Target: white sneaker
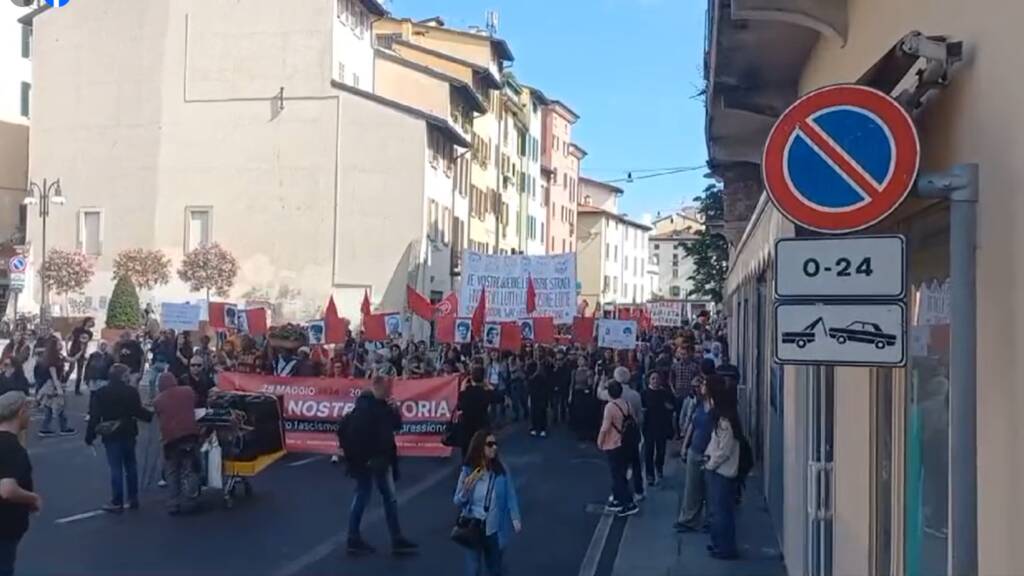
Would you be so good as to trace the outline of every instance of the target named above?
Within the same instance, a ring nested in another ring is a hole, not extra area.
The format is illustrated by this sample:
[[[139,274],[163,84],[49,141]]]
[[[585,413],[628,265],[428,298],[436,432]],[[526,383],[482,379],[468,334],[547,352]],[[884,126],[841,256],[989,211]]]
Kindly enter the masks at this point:
[[[162,479],[161,479],[157,482],[157,486],[161,488],[163,488],[167,486],[168,484],[166,480]]]
[[[536,436],[538,435],[537,432],[538,431],[532,430],[530,431],[530,435],[535,437]]]
[[[541,431],[539,435],[541,436],[539,437],[546,438],[547,436],[547,432],[545,431]]]
[[[340,461],[338,456],[336,455],[335,455],[331,457],[330,462],[332,464],[336,464]]]

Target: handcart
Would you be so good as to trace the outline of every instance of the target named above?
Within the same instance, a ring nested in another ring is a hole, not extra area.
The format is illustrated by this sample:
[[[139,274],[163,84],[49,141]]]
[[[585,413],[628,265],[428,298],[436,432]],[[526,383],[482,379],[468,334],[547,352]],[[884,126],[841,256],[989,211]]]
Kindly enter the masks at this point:
[[[285,455],[282,425],[278,400],[272,395],[218,391],[210,396],[209,407],[197,420],[206,439],[204,446],[206,472],[204,486],[222,489],[225,508],[232,508],[239,497],[250,497],[253,491],[250,480]],[[213,481],[217,475],[211,474],[210,467],[219,467],[219,482]]]

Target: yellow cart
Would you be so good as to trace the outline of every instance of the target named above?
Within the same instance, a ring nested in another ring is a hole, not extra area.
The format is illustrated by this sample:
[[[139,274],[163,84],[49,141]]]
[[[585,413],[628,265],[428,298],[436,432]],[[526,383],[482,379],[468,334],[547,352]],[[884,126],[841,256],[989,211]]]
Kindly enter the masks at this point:
[[[285,449],[276,452],[258,457],[250,461],[238,461],[225,459],[222,466],[224,479],[223,490],[224,504],[226,508],[232,508],[235,500],[239,495],[249,498],[252,493],[252,487],[249,478],[257,475],[286,454]]]

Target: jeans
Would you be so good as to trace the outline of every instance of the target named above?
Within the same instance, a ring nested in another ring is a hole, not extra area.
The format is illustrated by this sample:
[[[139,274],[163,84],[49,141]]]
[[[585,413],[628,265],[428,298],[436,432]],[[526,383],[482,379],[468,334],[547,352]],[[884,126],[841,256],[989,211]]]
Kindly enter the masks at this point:
[[[645,469],[648,480],[652,480],[662,477],[664,468],[667,438],[650,438],[645,436],[643,447],[643,453]]]
[[[185,437],[165,446],[164,451],[165,462],[163,472],[169,487],[168,508],[172,511],[189,511],[194,508],[199,494],[198,456],[199,452],[199,443],[197,437]]]
[[[645,490],[643,468],[641,456],[641,447],[637,446],[628,450],[628,468],[632,473],[632,478],[633,490],[636,495],[644,496]]]
[[[150,366],[148,382],[150,395],[151,398],[155,398],[157,391],[157,385],[159,376],[169,368],[169,364],[165,362],[160,362],[154,361]]]
[[[499,544],[497,534],[492,534],[485,537],[483,549],[477,550],[465,549],[465,576],[503,576],[505,573],[503,569],[503,552]]]
[[[621,504],[629,504],[633,503],[633,496],[627,480],[627,470],[629,463],[629,455],[627,449],[621,446],[606,452],[608,458],[612,484],[612,494],[615,502]]]
[[[0,539],[0,576],[13,576],[15,567],[17,548],[21,539],[6,539]]]
[[[135,450],[136,438],[119,438],[104,441],[108,464],[110,468],[112,496],[111,505],[124,505],[125,480],[127,480],[128,503],[138,503],[138,482],[137,463]]]
[[[527,419],[529,413],[528,404],[528,398],[524,382],[520,381],[513,381],[510,386],[509,392],[511,401],[511,408],[510,412],[514,415],[515,420],[523,420]]]
[[[40,431],[43,432],[47,432],[51,431],[51,426],[54,413],[54,408],[45,405],[44,410],[44,419]],[[65,412],[65,408],[62,406],[56,409],[56,412],[60,429],[62,431],[68,430],[68,424]]]
[[[705,473],[702,469],[703,455],[692,450],[688,450],[685,471],[685,481],[684,494],[678,522],[694,530],[698,530],[702,527],[699,521],[706,496]]]
[[[531,431],[542,432],[546,432],[548,425],[548,407],[549,401],[546,395],[532,394],[530,398]]]
[[[78,358],[75,362],[76,376],[75,391],[76,395],[80,393],[84,374],[84,368],[86,360],[83,353],[83,356]]]
[[[714,552],[723,556],[735,556],[737,552],[735,529],[736,479],[723,476],[715,472],[706,471],[709,493],[709,504],[712,510],[711,529],[711,542]]]
[[[372,493],[372,487],[375,482],[382,497],[388,529],[393,542],[397,539],[402,537],[399,522],[393,470],[389,466],[379,471],[374,471],[367,467],[361,470],[352,472],[356,482],[356,489],[351,506],[349,520],[348,537],[351,541],[361,539],[361,533],[360,528],[363,515]]]

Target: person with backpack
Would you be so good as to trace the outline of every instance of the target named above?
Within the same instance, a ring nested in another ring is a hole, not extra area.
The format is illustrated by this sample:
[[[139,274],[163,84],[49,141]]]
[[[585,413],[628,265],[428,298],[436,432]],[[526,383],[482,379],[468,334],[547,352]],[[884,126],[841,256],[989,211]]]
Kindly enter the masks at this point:
[[[735,531],[735,512],[738,480],[740,469],[742,432],[736,404],[718,376],[710,376],[712,396],[711,400],[716,416],[715,427],[705,453],[704,467],[709,491],[708,500],[712,512],[711,525],[711,545],[709,550],[712,557],[725,560],[738,558]]]
[[[622,398],[623,390],[622,384],[614,380],[607,384],[606,389],[609,400],[605,406],[603,418],[597,441],[598,447],[607,454],[612,483],[612,500],[605,509],[609,512],[613,512],[620,516],[629,516],[639,512],[639,508],[635,502],[627,480],[627,472],[632,454],[638,448],[640,431],[629,403]]]
[[[618,383],[622,389],[621,397],[630,406],[630,419],[637,425],[637,432],[635,440],[627,443],[627,471],[631,473],[632,483],[635,500],[639,502],[645,499],[645,490],[641,448],[641,436],[640,431],[644,429],[644,409],[641,394],[630,386],[631,373],[629,369],[620,365],[613,370],[613,381]],[[609,396],[606,382],[598,392],[599,399],[605,402],[612,400]]]
[[[350,555],[363,555],[375,553],[375,549],[361,537],[361,522],[375,483],[382,496],[385,515],[392,543],[392,552],[397,555],[417,552],[418,546],[403,536],[399,522],[395,483],[398,477],[398,461],[397,448],[394,437],[402,425],[402,418],[397,404],[392,397],[392,378],[376,374],[372,380],[371,389],[362,392],[356,401],[354,409],[340,421],[338,433],[339,447],[344,452],[348,466],[348,473],[357,483],[350,511],[347,544],[347,550]]]

